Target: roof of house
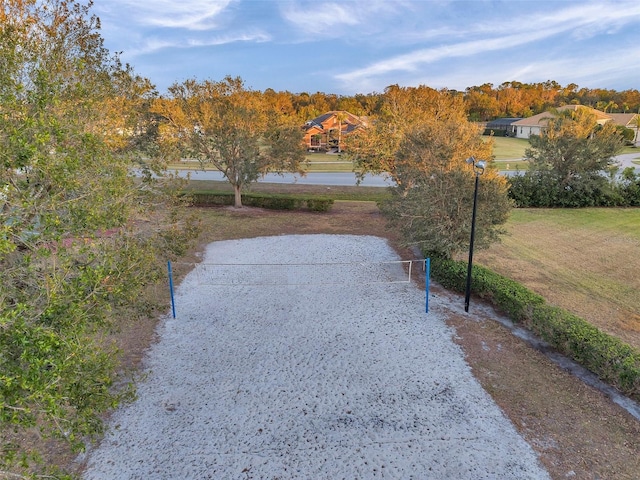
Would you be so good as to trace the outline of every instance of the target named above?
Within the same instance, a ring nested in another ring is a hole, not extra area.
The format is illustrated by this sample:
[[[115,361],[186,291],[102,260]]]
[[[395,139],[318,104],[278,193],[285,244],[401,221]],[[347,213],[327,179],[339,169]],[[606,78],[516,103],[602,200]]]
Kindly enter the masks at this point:
[[[556,108],[560,112],[570,110],[576,111],[579,109],[587,109],[591,114],[595,115],[598,120],[610,120],[610,115],[604,112],[586,106],[580,105],[567,105]]]
[[[520,126],[545,126],[548,122],[551,119],[555,116],[552,112],[548,111],[533,116],[516,121],[511,125]],[[566,105],[555,109],[560,112],[568,110],[573,110],[575,111],[581,108],[587,109],[596,116],[598,122],[605,122],[613,119],[611,115],[592,108],[580,105]]]
[[[613,121],[616,125],[629,126],[637,127],[635,120],[639,115],[636,113],[613,113],[609,114]]]
[[[346,111],[331,111],[306,122],[303,128],[307,131],[315,127],[321,130],[326,128],[322,125],[333,117],[337,117],[338,114],[342,114],[344,117],[340,123],[342,124],[342,129],[351,132],[357,127],[363,124],[363,119]],[[330,128],[333,128],[334,123]]]
[[[315,118],[310,121],[311,123],[320,125],[336,113],[332,111],[319,116]]]
[[[486,128],[503,128],[512,125],[513,123],[523,119],[520,117],[516,118],[501,118],[495,119],[491,121],[486,124]]]

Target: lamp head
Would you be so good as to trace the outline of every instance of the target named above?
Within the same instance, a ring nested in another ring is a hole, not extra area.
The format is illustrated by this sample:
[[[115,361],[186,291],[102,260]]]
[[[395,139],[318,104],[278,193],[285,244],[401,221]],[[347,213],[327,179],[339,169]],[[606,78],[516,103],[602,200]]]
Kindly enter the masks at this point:
[[[486,161],[482,160],[477,160],[472,156],[466,159],[466,163],[472,165],[475,173],[479,175],[483,174],[486,167]]]

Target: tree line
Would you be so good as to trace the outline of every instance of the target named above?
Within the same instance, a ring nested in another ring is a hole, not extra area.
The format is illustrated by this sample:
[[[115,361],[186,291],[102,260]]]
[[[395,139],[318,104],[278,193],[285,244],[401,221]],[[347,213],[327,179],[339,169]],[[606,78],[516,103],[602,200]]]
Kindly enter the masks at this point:
[[[469,120],[482,122],[504,117],[529,117],[565,105],[579,104],[610,113],[640,113],[640,91],[636,89],[618,91],[610,89],[586,88],[573,83],[563,86],[555,81],[551,80],[545,82],[525,83],[514,81],[504,82],[498,86],[488,83],[478,86],[470,86],[463,91],[447,90],[453,95],[462,96],[465,112]],[[300,124],[317,117],[327,112],[344,110],[359,116],[379,116],[384,108],[384,97],[390,92],[401,87],[397,85],[390,85],[381,92],[366,93],[351,95],[342,95],[320,92],[311,93],[305,92],[295,93],[268,88],[262,94],[267,102],[284,115],[295,117]]]
[[[640,91],[633,89],[621,91],[606,89],[596,89],[582,88],[573,83],[563,86],[554,81],[550,80],[545,82],[527,84],[515,81],[505,82],[495,88],[490,82],[479,86],[468,87],[462,94],[464,98],[469,119],[473,121],[486,121],[503,117],[528,117],[565,105],[582,105],[609,113],[640,113]]]

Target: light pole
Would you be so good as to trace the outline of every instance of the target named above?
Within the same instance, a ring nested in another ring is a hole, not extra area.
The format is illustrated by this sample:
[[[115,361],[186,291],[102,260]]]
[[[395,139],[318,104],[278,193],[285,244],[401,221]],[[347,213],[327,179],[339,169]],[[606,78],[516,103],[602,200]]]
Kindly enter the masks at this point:
[[[473,202],[472,217],[470,242],[467,274],[465,296],[465,312],[469,312],[469,307],[471,288],[472,265],[475,230],[477,199],[479,180],[479,176],[483,174],[486,166],[485,161],[478,161],[472,156],[466,160],[467,163],[472,165],[475,175],[475,182]]]

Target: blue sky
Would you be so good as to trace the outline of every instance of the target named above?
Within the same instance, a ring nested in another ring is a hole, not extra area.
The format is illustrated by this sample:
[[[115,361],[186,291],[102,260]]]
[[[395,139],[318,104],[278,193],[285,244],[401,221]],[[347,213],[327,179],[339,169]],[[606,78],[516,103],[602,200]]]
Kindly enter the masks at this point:
[[[554,80],[563,85],[574,83],[586,88],[640,89],[640,0],[559,0],[555,1],[521,0],[500,1],[372,0],[96,0],[92,11],[100,17],[105,45],[109,50],[122,52],[122,59],[132,65],[136,72],[150,79],[162,94],[170,84],[191,78],[219,81],[227,75],[242,77],[247,87],[254,89],[313,93],[318,91],[343,95],[380,92],[388,85],[415,86],[422,84],[435,88],[463,89],[491,82],[495,87],[508,80],[529,83]]]

